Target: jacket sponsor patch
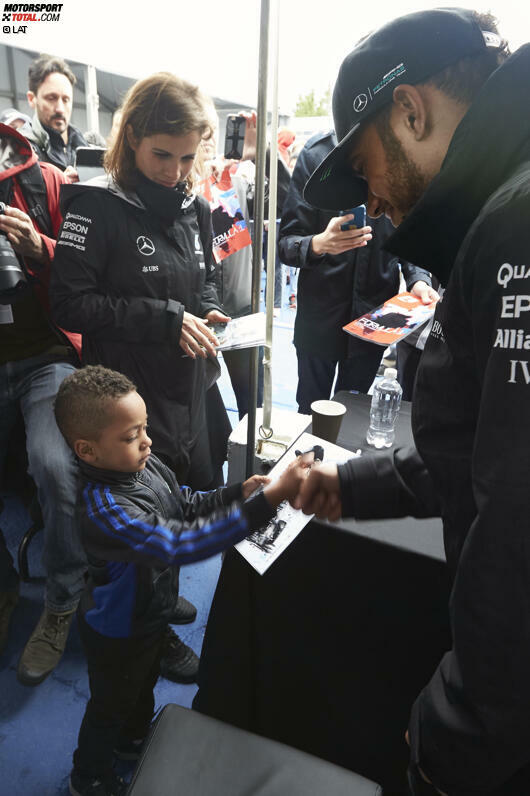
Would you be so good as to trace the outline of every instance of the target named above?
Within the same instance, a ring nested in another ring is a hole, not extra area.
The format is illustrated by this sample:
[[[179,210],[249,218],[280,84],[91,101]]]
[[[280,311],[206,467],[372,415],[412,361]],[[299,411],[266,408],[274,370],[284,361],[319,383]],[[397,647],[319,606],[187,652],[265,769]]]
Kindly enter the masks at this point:
[[[530,369],[528,360],[523,361],[519,360],[510,360],[510,376],[507,382],[515,384],[520,383],[530,384]]]
[[[60,236],[56,244],[73,247],[81,251],[85,251],[85,246],[86,236],[89,230],[89,225],[93,222],[90,218],[67,212],[61,228]]]
[[[513,266],[509,263],[505,263],[499,267],[497,275],[497,283],[505,289],[512,279],[526,279],[530,277],[530,266],[522,265]]]
[[[502,297],[502,305],[501,318],[519,318],[523,312],[530,312],[530,295],[510,295]]]
[[[493,347],[516,350],[522,350],[520,349],[530,350],[530,333],[523,329],[497,329],[495,341]]]
[[[137,238],[136,242],[138,250],[140,253],[146,256],[152,256],[155,252],[155,247],[153,242],[148,236],[141,235]]]
[[[434,319],[430,334],[430,336],[445,343],[445,338],[442,325],[439,320]]]

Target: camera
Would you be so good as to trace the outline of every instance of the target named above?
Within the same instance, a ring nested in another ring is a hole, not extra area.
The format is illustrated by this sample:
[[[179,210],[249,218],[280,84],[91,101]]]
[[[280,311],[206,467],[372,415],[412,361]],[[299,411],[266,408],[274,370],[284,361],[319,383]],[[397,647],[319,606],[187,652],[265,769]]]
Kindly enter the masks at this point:
[[[23,269],[14,250],[5,233],[0,232],[0,304],[12,304],[27,287],[27,280]],[[0,201],[0,214],[4,213],[6,208],[6,204]]]

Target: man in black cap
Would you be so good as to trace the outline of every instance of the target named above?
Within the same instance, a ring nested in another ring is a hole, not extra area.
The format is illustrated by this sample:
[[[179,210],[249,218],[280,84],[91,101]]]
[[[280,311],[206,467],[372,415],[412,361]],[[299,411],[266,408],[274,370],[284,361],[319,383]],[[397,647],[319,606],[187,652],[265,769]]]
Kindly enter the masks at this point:
[[[409,779],[413,793],[524,795],[530,793],[530,579],[529,574],[530,372],[530,117],[527,111],[530,92],[530,45],[525,45],[510,57],[491,17],[459,9],[437,9],[407,15],[389,23],[362,41],[343,62],[334,91],[333,112],[339,143],[309,180],[304,193],[310,203],[330,209],[366,203],[370,216],[386,214],[397,228],[387,245],[391,252],[429,268],[445,287],[418,370],[412,419],[416,450],[391,450],[387,457],[364,456],[338,467],[329,464],[313,469],[296,504],[321,516],[443,516],[446,557],[454,577],[450,608],[454,644],[414,704],[409,725],[411,760]]]

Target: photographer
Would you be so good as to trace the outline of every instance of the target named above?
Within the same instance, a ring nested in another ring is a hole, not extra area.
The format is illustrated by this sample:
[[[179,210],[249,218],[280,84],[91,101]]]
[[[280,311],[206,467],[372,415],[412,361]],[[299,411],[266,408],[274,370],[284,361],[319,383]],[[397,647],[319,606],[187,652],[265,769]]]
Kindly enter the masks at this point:
[[[84,583],[85,559],[73,519],[75,486],[73,458],[57,428],[53,413],[53,401],[61,381],[75,369],[80,341],[79,335],[66,335],[50,322],[48,304],[48,280],[61,218],[59,211],[59,189],[65,178],[53,165],[40,164],[28,141],[13,128],[0,124],[0,197],[4,211],[0,216],[0,392],[0,470],[4,471],[8,439],[20,412],[24,420],[29,472],[35,482],[45,524],[44,561],[47,575],[45,609],[21,656],[18,666],[18,679],[26,685],[37,685],[55,668],[63,653],[70,624]],[[11,615],[18,599],[19,578],[0,532],[0,651],[5,647]]]

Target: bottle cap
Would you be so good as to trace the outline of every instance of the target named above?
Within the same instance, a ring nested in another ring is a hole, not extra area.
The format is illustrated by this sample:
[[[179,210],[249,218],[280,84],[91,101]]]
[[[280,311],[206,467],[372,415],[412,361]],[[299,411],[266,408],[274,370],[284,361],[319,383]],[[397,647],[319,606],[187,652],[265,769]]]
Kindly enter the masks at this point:
[[[397,371],[395,368],[387,367],[384,371],[384,378],[387,379],[396,379],[397,377]]]

